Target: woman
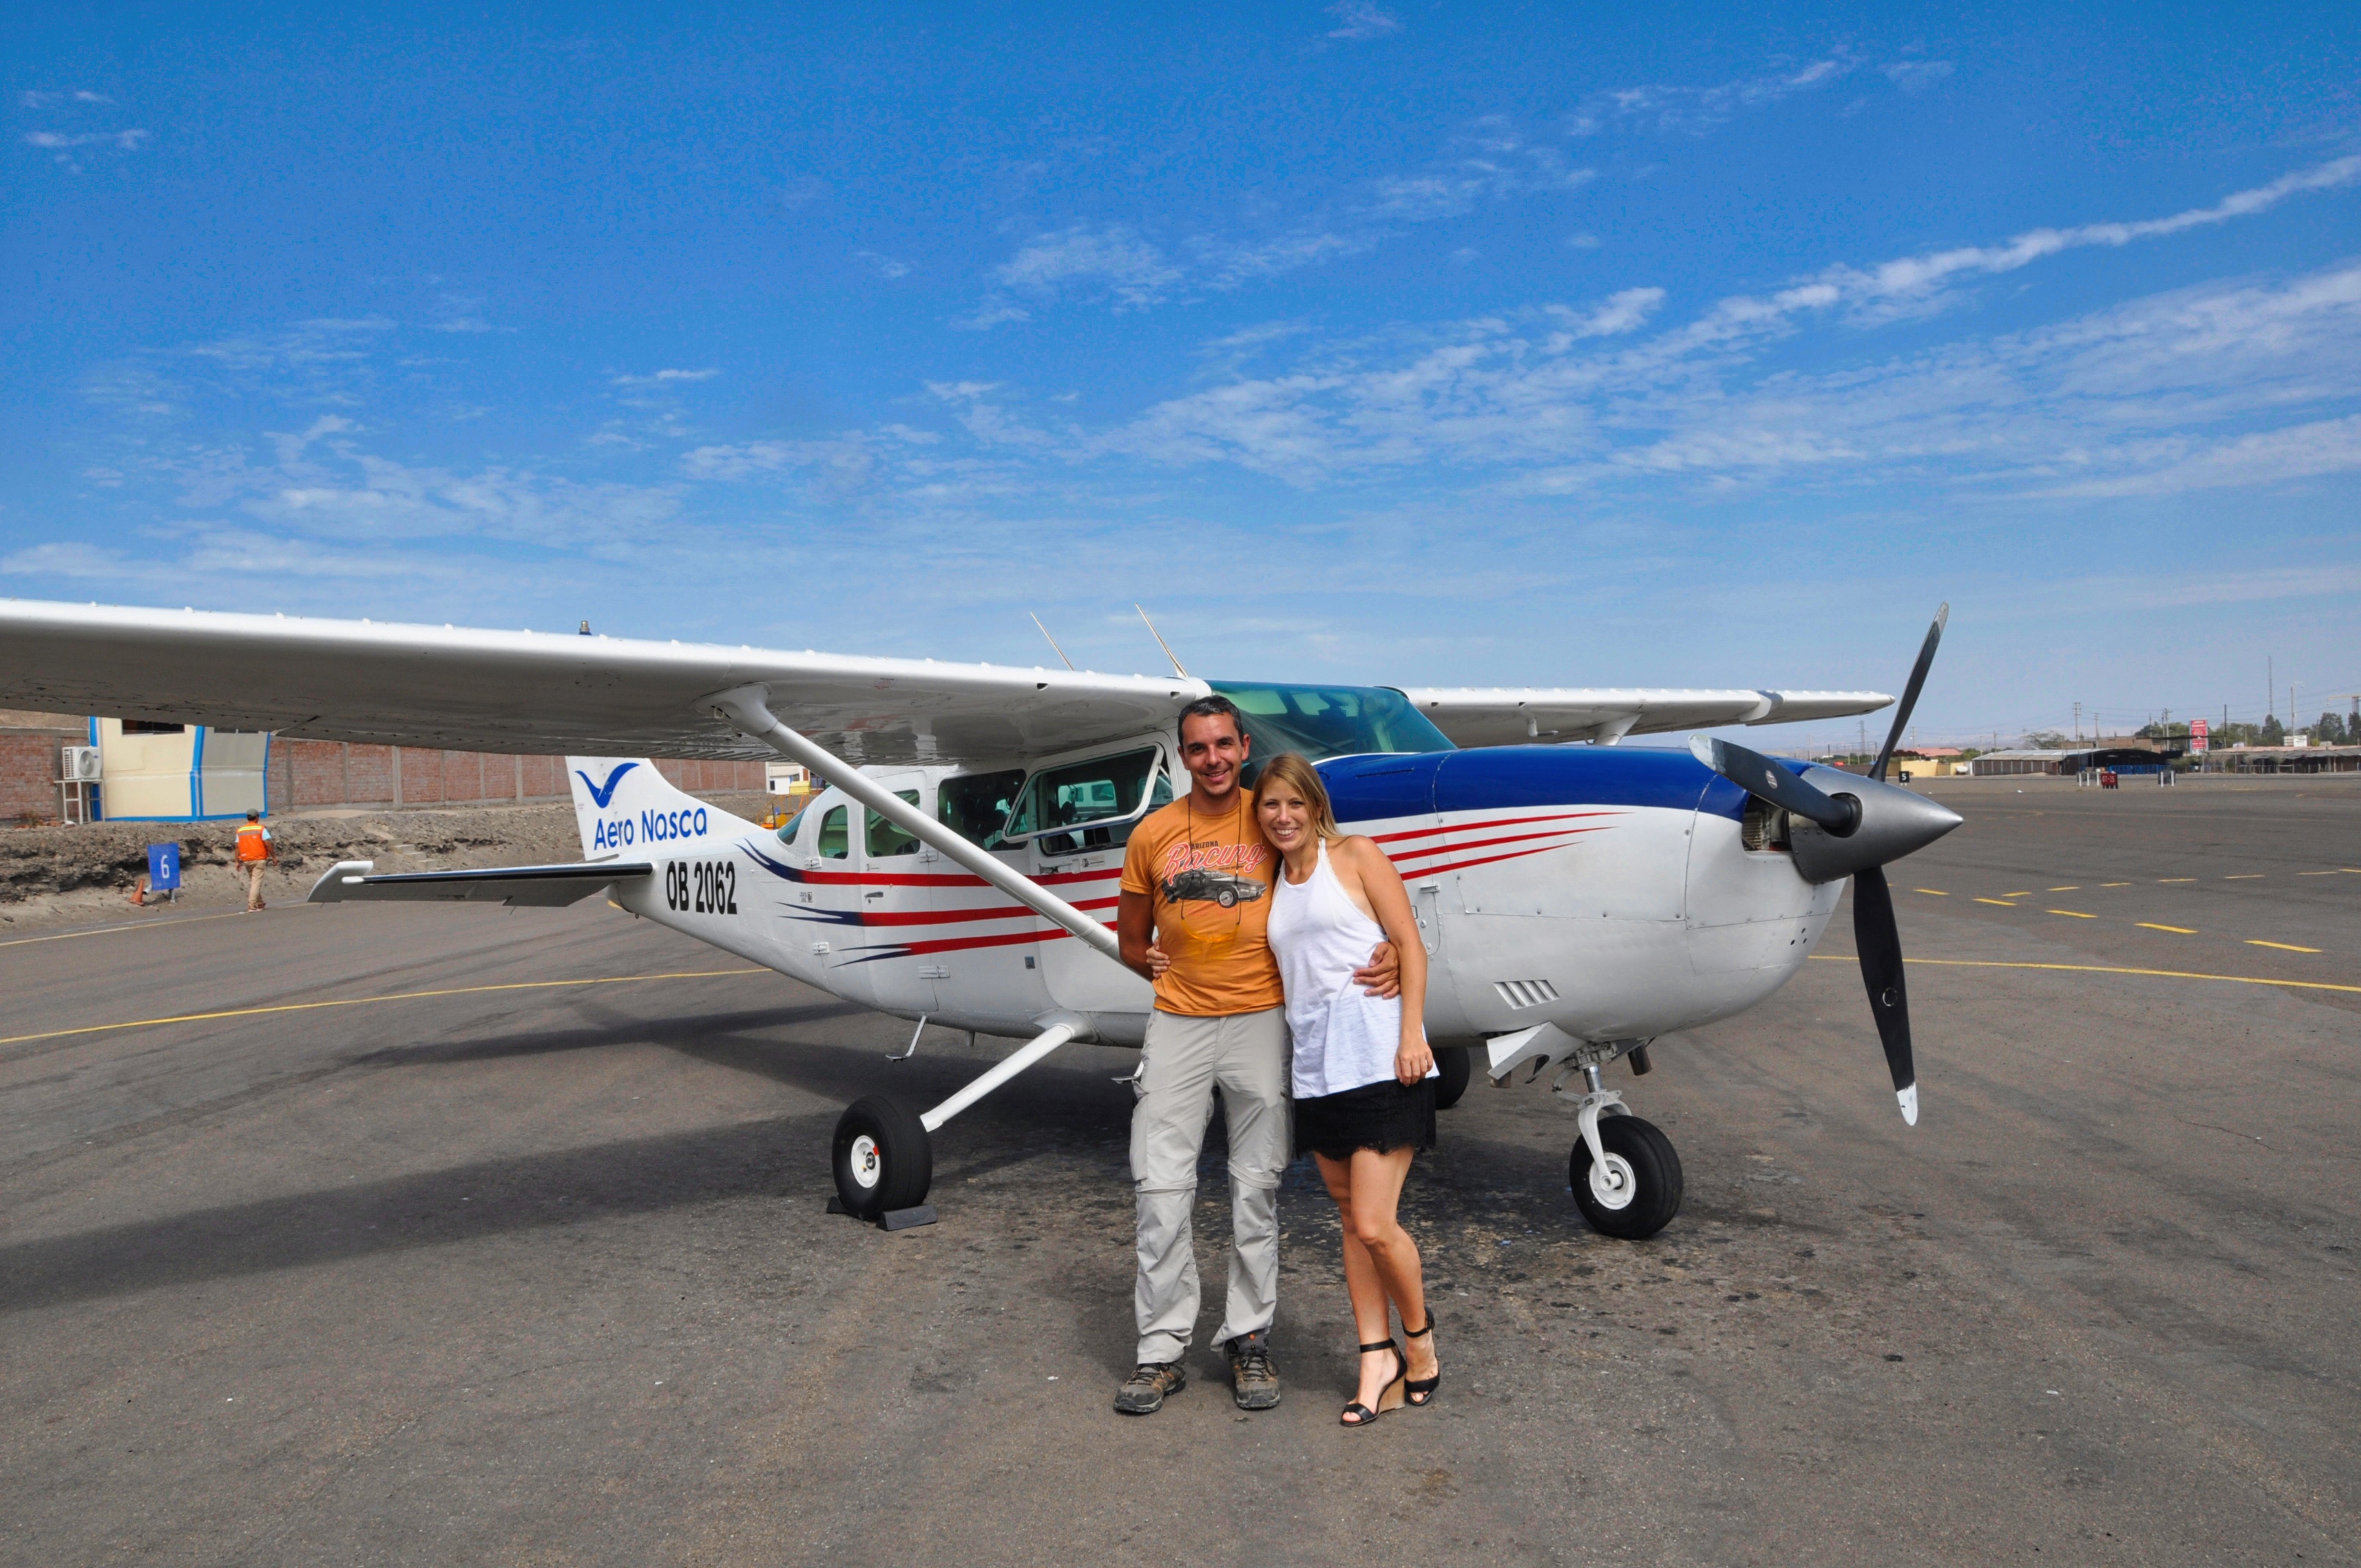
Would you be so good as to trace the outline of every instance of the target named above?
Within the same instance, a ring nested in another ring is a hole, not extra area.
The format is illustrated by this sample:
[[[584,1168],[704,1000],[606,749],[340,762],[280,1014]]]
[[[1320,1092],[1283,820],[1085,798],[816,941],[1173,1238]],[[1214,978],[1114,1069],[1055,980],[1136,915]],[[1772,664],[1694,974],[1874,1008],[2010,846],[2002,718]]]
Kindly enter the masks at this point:
[[[1366,1426],[1391,1409],[1430,1404],[1441,1381],[1417,1248],[1396,1219],[1398,1201],[1415,1150],[1434,1145],[1433,1057],[1422,1027],[1427,958],[1401,879],[1372,839],[1341,834],[1322,780],[1303,756],[1285,752],[1267,764],[1254,791],[1261,831],[1285,862],[1274,885],[1267,936],[1281,970],[1292,1048],[1295,1147],[1312,1152],[1342,1220],[1344,1266],[1362,1351],[1356,1395],[1339,1416],[1344,1426]],[[1400,954],[1400,995],[1383,1000],[1368,995],[1351,977],[1381,936]],[[1390,1337],[1388,1301],[1400,1312],[1409,1354]]]

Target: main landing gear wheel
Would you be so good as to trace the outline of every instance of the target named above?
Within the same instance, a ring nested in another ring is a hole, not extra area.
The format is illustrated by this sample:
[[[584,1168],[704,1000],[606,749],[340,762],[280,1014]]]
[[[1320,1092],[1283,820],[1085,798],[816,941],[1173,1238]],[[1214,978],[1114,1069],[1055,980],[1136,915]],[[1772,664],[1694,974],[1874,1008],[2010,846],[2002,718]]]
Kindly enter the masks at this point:
[[[1434,1103],[1438,1111],[1449,1109],[1458,1102],[1469,1086],[1472,1077],[1472,1058],[1468,1048],[1445,1047],[1436,1049],[1433,1054],[1439,1076],[1435,1084]]]
[[[931,1185],[931,1139],[916,1111],[892,1095],[870,1095],[855,1101],[840,1117],[833,1139],[834,1179],[840,1201],[847,1212],[865,1220],[874,1220],[888,1212],[922,1204]]]
[[[1597,1125],[1606,1157],[1604,1166],[1595,1168],[1587,1140],[1576,1140],[1570,1159],[1569,1177],[1577,1206],[1593,1227],[1604,1234],[1625,1240],[1643,1240],[1660,1232],[1676,1214],[1684,1194],[1681,1164],[1668,1138],[1654,1125],[1633,1115],[1601,1115]]]

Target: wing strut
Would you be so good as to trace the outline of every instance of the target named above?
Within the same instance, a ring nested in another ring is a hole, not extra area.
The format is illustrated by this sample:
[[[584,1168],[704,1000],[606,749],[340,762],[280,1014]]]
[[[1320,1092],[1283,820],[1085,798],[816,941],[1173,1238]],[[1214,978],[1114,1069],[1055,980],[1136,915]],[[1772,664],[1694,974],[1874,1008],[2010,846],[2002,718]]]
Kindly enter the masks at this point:
[[[715,713],[741,731],[764,740],[782,755],[812,770],[843,793],[1115,961],[1120,962],[1120,943],[1115,932],[909,804],[810,740],[783,724],[767,709],[768,687],[756,685],[729,689],[705,699]]]

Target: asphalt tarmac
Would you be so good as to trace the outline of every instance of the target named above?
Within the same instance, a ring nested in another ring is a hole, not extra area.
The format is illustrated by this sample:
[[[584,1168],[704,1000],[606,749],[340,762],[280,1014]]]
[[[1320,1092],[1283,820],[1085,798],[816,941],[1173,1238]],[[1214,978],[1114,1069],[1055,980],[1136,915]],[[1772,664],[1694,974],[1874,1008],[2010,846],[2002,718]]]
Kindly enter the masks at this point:
[[[2091,791],[1982,783],[1930,785],[1968,825],[1892,872],[1910,969],[1925,1114],[1915,1130],[1896,1116],[1841,915],[1807,972],[1752,1015],[1659,1044],[1649,1078],[1611,1077],[1679,1147],[1689,1196],[1670,1230],[1637,1245],[1589,1233],[1564,1189],[1572,1119],[1542,1088],[1472,1089],[1411,1179],[1405,1217],[1425,1248],[1446,1378],[1436,1407],[1340,1431],[1353,1359],[1328,1203],[1301,1167],[1286,1192],[1279,1410],[1235,1412],[1210,1351],[1160,1415],[1125,1420],[1108,1409],[1131,1349],[1126,1054],[1073,1047],[950,1126],[937,1144],[939,1225],[890,1235],[826,1213],[828,1133],[846,1100],[887,1086],[928,1102],[1009,1047],[931,1032],[913,1062],[887,1064],[909,1030],[595,905],[562,911],[346,906],[174,918],[0,948],[0,1563],[2352,1563],[2361,1552],[2361,782],[2326,779]],[[1198,1231],[1209,1281],[1219,1281],[1226,1206],[1210,1178]]]

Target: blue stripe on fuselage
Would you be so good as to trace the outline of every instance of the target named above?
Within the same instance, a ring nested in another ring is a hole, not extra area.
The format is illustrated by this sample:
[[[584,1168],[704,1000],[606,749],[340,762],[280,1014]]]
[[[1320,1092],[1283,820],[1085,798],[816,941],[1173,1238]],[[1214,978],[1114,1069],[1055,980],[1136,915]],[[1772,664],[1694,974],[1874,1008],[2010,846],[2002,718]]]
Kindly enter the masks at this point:
[[[1526,746],[1469,749],[1444,753],[1367,755],[1326,761],[1318,765],[1340,823],[1386,820],[1433,812],[1454,813],[1567,805],[1693,810],[1738,820],[1745,810],[1746,793],[1704,766],[1685,750],[1642,747]]]

